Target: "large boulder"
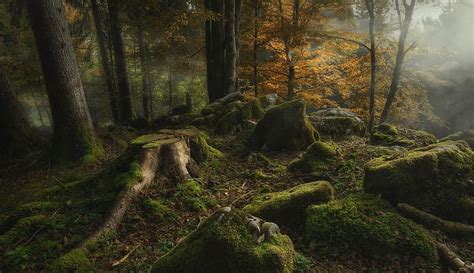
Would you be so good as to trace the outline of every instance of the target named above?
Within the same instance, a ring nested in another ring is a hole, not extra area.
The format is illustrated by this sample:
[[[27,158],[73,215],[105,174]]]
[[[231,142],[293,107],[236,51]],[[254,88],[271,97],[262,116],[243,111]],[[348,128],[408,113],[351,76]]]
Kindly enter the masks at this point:
[[[368,163],[365,168],[364,189],[367,192],[380,195],[394,204],[401,203],[407,203],[419,209],[428,210],[446,219],[470,223],[474,223],[474,203],[472,181],[474,174],[474,153],[464,141],[448,141],[386,157],[376,158]]]
[[[250,142],[254,149],[261,150],[271,150],[275,151],[290,150],[298,150],[305,149],[320,137],[317,132],[308,120],[306,113],[306,103],[302,100],[293,100],[274,107],[268,110],[263,117],[258,123],[251,137]]]
[[[157,261],[150,272],[165,273],[239,273],[243,272],[250,273],[293,273],[293,260],[295,256],[295,251],[291,239],[287,236],[280,234],[277,224],[267,222],[237,210],[228,208],[223,208],[209,218],[168,253]]]
[[[417,147],[421,147],[432,144],[437,142],[437,138],[433,135],[427,132],[423,131],[414,130],[405,128],[397,128],[396,126],[388,124],[380,124],[373,129],[370,139],[372,144],[378,145],[389,146],[399,146],[413,148]]]
[[[461,131],[450,135],[443,139],[442,140],[442,141],[451,140],[462,140],[467,142],[471,148],[472,150],[474,147],[474,130],[469,130],[467,131]]]
[[[306,208],[312,205],[325,203],[334,199],[334,190],[331,184],[325,181],[319,181],[315,182],[302,184],[290,189],[280,192],[262,194],[255,197],[250,204],[246,205],[243,210],[251,214],[291,228],[297,228],[304,224]]]
[[[359,253],[364,257],[376,260],[390,261],[403,260],[408,264],[419,263],[421,258],[429,265],[436,264],[437,254],[434,240],[427,231],[413,222],[400,216],[389,203],[379,198],[369,195],[353,195],[341,200],[332,201],[326,204],[312,206],[307,209],[305,236],[314,250],[321,255],[347,256],[352,258]]]
[[[333,170],[337,165],[340,154],[339,153],[337,144],[327,142],[317,141],[307,148],[307,149],[301,156],[301,157],[293,161],[289,164],[288,169],[290,172],[306,174],[314,174],[315,176],[319,176],[325,172]]]
[[[366,128],[364,121],[355,114],[348,109],[340,108],[327,108],[329,109],[320,110],[312,113],[309,117],[310,121],[318,131],[320,134],[329,136],[334,137],[341,137],[354,135],[359,136],[363,136],[365,132]]]

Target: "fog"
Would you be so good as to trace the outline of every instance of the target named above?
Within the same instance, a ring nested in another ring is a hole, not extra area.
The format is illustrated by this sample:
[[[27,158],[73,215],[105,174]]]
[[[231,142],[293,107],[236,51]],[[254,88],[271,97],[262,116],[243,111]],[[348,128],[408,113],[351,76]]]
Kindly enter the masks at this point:
[[[409,39],[418,42],[418,53],[414,53],[407,60],[407,68],[426,72],[443,81],[435,81],[424,79],[428,88],[430,100],[433,106],[434,113],[449,123],[450,127],[456,130],[474,128],[474,0],[448,0],[424,1],[420,0],[414,14],[412,32]]]

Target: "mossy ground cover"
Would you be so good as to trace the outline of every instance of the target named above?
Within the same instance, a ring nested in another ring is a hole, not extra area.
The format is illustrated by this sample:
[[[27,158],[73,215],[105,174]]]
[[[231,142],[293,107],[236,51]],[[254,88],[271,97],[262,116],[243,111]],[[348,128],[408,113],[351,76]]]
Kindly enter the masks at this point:
[[[252,152],[246,149],[249,133],[244,131],[235,136],[210,136],[209,143],[224,154],[200,164],[201,176],[197,181],[200,187],[197,191],[204,206],[199,206],[197,210],[183,202],[183,196],[171,181],[159,183],[147,189],[137,202],[132,205],[123,222],[113,235],[100,239],[98,243],[89,247],[86,253],[70,256],[71,260],[77,259],[96,271],[136,272],[149,270],[155,261],[165,254],[192,231],[218,208],[232,204],[237,208],[243,208],[255,195],[278,191],[283,191],[307,182],[315,181],[313,177],[300,176],[289,173],[286,166],[299,156],[299,152],[276,153],[272,152]],[[111,204],[96,196],[95,203],[90,201],[95,195],[85,196],[88,191],[98,191],[98,186],[84,191],[84,196],[68,189],[82,189],[82,177],[89,178],[106,166],[105,162],[100,165],[67,170],[61,169],[62,176],[49,172],[49,178],[57,177],[61,183],[53,179],[47,179],[48,173],[43,170],[35,173],[27,173],[16,189],[21,200],[11,196],[8,200],[17,200],[16,204],[0,203],[1,214],[10,214],[18,205],[40,200],[67,204],[69,200],[81,199],[85,202],[82,213],[72,213],[68,210],[55,214],[59,221],[65,217],[73,222],[63,230],[59,229],[58,236],[51,236],[54,232],[42,229],[25,247],[16,249],[9,255],[9,259],[16,259],[27,266],[28,270],[46,268],[46,263],[51,264],[59,255],[67,252],[65,245],[71,246],[72,238],[77,242],[98,225],[98,216],[88,208],[100,207],[99,203],[104,202],[106,207]],[[335,187],[335,198],[339,199],[362,191],[363,167],[368,161],[383,155],[395,156],[404,150],[371,145],[364,139],[357,137],[351,137],[337,143],[341,152],[341,166],[327,173],[327,180]],[[282,228],[282,232],[291,236],[297,251],[303,254],[296,259],[299,268],[306,268],[310,265],[313,269],[325,272],[363,270],[367,271],[382,270],[402,271],[407,265],[395,262],[390,264],[349,255],[338,257],[321,254],[310,249],[302,236]],[[470,242],[455,239],[438,232],[432,232],[433,236],[447,244],[466,260],[474,260],[474,245]],[[31,246],[53,250],[53,255],[44,252],[45,257],[39,262],[29,256]],[[63,189],[64,194],[55,199],[41,199],[44,189],[53,187]],[[0,265],[5,265],[5,256],[1,256]],[[62,234],[68,234],[66,243]],[[47,212],[52,216],[54,210]],[[33,185],[32,191],[27,185]],[[77,188],[70,188],[76,184]]]

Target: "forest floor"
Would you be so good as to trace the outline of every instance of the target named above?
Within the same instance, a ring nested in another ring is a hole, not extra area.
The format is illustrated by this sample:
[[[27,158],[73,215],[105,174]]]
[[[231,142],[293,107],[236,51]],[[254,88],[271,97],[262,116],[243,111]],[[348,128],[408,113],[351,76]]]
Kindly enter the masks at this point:
[[[245,134],[239,134],[234,136],[213,136],[208,143],[224,153],[223,157],[215,158],[200,165],[200,179],[202,189],[199,193],[162,181],[153,185],[133,204],[119,228],[112,234],[101,239],[90,254],[88,266],[96,271],[146,272],[154,262],[173,247],[219,207],[231,205],[240,208],[249,202],[253,196],[260,193],[284,190],[302,183],[326,179],[334,186],[337,199],[362,191],[363,167],[366,162],[387,152],[387,148],[369,145],[365,139],[356,137],[338,141],[343,164],[324,177],[296,176],[289,173],[286,167],[299,153],[251,153],[246,149]],[[116,144],[131,138],[122,135],[119,141],[112,141],[108,144],[109,156],[97,164],[86,166],[79,165],[50,168],[43,165],[29,167],[22,164],[0,172],[0,223],[8,216],[19,212],[20,205],[41,203],[43,207],[30,206],[29,212],[20,216],[30,215],[31,221],[39,221],[36,225],[31,225],[12,235],[9,247],[0,250],[0,269],[7,271],[42,271],[54,260],[74,247],[97,227],[119,193],[108,175],[99,175],[100,179],[92,179],[113,163],[122,150]],[[408,265],[400,261],[373,261],[364,257],[363,253],[355,253],[349,257],[328,257],[309,249],[297,235],[283,230],[291,236],[298,252],[308,257],[312,263],[311,272],[384,271],[407,271],[424,270],[416,265]],[[474,243],[450,238],[440,232],[432,232],[436,238],[445,243],[466,260],[474,261]],[[46,215],[45,219],[34,219],[36,213]],[[3,237],[10,232],[5,228],[0,233]]]

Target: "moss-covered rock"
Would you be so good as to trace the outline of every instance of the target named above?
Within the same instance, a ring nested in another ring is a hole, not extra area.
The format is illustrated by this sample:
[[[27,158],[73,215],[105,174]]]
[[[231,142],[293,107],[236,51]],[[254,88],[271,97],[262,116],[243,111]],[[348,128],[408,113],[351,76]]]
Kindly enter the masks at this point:
[[[193,232],[173,249],[154,264],[151,272],[162,273],[220,273],[224,272],[231,273],[291,273],[293,269],[293,261],[295,254],[292,241],[286,236],[273,231],[270,237],[259,243],[255,235],[254,220],[244,213],[234,209],[227,209],[216,213],[210,217]],[[259,226],[264,229],[265,223]]]
[[[266,97],[261,97],[250,101],[245,104],[241,110],[241,118],[244,120],[253,120],[257,121],[261,119],[264,116],[265,112],[264,102],[266,99]]]
[[[222,118],[221,117],[217,123],[215,131],[218,134],[229,134],[234,132],[238,129],[236,127],[240,125],[241,121],[241,114],[239,110],[236,110],[225,114]]]
[[[361,253],[365,257],[387,261],[401,259],[411,263],[422,257],[427,264],[434,264],[437,260],[437,253],[433,238],[420,226],[411,221],[400,216],[388,202],[370,195],[354,195],[341,200],[336,200],[327,204],[311,206],[307,209],[306,224],[306,237],[320,255],[346,255],[351,256],[356,253]]]
[[[319,136],[314,128],[310,123],[306,115],[306,103],[302,100],[294,100],[274,107],[268,110],[262,119],[258,123],[251,137],[250,142],[254,149],[261,150],[271,150],[275,151],[290,150],[298,150],[305,149],[319,138]]]
[[[309,118],[311,122],[320,134],[329,136],[334,137],[341,137],[354,135],[359,136],[363,136],[365,132],[366,126],[363,120],[349,110],[341,108],[328,108],[330,109],[320,110],[315,112],[310,115]]]
[[[473,148],[474,150],[474,130],[470,130],[466,131],[461,131],[448,136],[440,141],[453,140],[462,140],[468,143],[472,150]]]
[[[220,151],[208,144],[207,139],[208,141],[208,136],[201,132],[198,135],[190,139],[190,146],[191,154],[192,158],[197,162],[195,163],[201,163],[206,161],[212,158],[216,158],[224,156],[223,155]]]
[[[369,162],[365,167],[364,188],[366,192],[380,195],[394,204],[401,203],[407,203],[417,208],[431,211],[443,218],[470,223],[474,223],[474,210],[464,203],[465,198],[472,198],[467,181],[472,179],[474,171],[474,153],[464,141],[448,141],[413,150],[394,156],[377,158]]]
[[[197,127],[201,128],[202,127],[213,128],[215,125],[217,121],[217,118],[215,114],[209,114],[211,115],[202,116],[195,119],[191,122],[191,125]]]
[[[422,147],[428,145],[433,144],[437,142],[437,138],[433,135],[427,132],[403,128],[397,128],[396,126],[388,124],[382,124],[375,127],[371,134],[371,142],[376,145],[396,146],[411,147],[409,148]]]
[[[246,205],[243,210],[251,214],[282,225],[292,228],[297,229],[304,224],[305,218],[305,209],[311,205],[320,204],[328,202],[334,198],[334,189],[330,183],[323,181],[317,181],[319,182],[306,183],[281,192],[263,194],[255,197],[250,204]]]
[[[290,172],[301,173],[309,174],[310,173],[318,176],[324,173],[333,169],[337,166],[339,155],[338,146],[334,143],[316,141],[310,146],[306,150],[299,159],[292,161],[288,167]]]

